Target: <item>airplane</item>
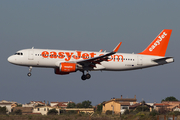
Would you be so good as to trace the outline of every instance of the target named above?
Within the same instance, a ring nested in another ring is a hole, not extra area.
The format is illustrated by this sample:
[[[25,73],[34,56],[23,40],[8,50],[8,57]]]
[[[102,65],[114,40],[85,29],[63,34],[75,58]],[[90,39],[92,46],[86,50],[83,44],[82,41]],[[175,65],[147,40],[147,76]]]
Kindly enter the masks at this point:
[[[54,73],[58,75],[66,75],[70,73],[78,71],[82,72],[82,74],[81,79],[84,80],[92,78],[88,71],[120,71],[133,70],[151,67],[165,64],[174,62],[174,61],[173,57],[165,57],[166,50],[169,42],[170,37],[172,30],[170,29],[165,29],[160,32],[160,33],[145,50],[141,52],[136,54],[132,53],[131,54],[125,53],[117,53],[119,49],[122,42],[121,42],[114,48],[112,52],[108,52],[104,51],[103,53],[102,48],[99,52],[89,51],[65,50],[43,49],[25,49],[17,51],[15,54],[8,57],[8,61],[13,64],[23,66],[28,66],[29,68],[29,73],[27,74],[30,78],[31,75],[32,67],[37,67],[52,68],[54,69]]]

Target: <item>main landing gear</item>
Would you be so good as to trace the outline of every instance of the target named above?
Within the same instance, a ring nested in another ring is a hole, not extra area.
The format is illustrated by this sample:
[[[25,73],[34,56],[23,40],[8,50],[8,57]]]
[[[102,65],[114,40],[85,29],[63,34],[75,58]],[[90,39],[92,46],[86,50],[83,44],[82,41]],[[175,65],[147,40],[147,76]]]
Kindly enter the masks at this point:
[[[91,77],[91,76],[87,71],[87,75],[86,73],[85,75],[83,70],[83,75],[81,77],[82,80],[90,79]]]
[[[30,66],[29,69],[29,73],[27,75],[29,78],[32,74],[31,75],[32,67],[32,66]]]

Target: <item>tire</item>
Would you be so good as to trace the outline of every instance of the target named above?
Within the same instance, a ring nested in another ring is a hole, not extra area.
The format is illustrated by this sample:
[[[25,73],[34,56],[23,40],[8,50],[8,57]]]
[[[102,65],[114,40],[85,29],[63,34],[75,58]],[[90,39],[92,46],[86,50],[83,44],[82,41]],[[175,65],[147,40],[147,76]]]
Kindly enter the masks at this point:
[[[28,73],[27,76],[30,77],[31,75],[31,73]]]
[[[91,75],[90,74],[86,74],[86,79],[90,79],[91,77]]]
[[[82,75],[81,78],[83,81],[86,80],[86,75]]]

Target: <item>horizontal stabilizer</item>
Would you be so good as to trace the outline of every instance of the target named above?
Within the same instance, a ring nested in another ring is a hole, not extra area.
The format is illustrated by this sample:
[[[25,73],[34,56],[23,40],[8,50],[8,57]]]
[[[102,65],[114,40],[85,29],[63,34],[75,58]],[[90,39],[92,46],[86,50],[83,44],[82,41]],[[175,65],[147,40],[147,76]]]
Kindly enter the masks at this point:
[[[164,57],[166,58],[162,58],[153,60],[151,60],[161,65],[169,63],[174,62],[174,61],[173,57]]]

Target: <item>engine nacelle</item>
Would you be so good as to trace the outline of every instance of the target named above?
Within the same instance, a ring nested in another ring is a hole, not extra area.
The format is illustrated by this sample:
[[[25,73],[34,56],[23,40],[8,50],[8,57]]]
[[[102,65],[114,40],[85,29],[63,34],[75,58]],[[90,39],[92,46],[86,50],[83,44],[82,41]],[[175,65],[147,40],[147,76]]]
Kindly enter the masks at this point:
[[[59,70],[61,72],[70,72],[68,73],[72,72],[76,72],[77,69],[76,64],[77,63],[60,63]]]
[[[70,73],[68,72],[60,72],[59,68],[55,68],[54,71],[54,73],[60,75],[65,75]]]
[[[69,74],[71,72],[76,72],[77,68],[77,64],[75,63],[68,63],[62,62],[64,63],[60,63],[59,68],[56,68],[55,70],[55,74],[61,74],[59,75]]]

